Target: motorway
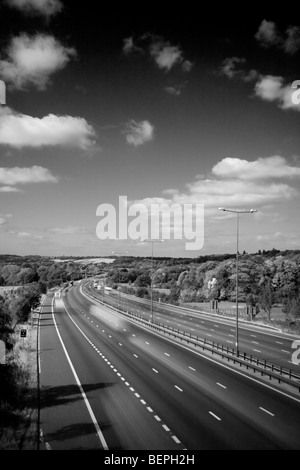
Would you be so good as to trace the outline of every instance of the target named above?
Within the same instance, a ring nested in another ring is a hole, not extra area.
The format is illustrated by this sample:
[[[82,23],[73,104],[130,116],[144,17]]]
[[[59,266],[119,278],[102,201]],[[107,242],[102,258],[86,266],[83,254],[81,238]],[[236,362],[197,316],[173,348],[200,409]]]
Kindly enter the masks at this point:
[[[43,447],[49,449],[171,450],[234,449],[300,449],[300,399],[291,396],[229,367],[142,327],[84,296],[79,285],[72,288],[60,298],[48,297],[42,310],[40,324],[41,431],[43,435]]]
[[[180,307],[154,302],[154,321],[190,334],[204,338],[209,341],[213,341],[235,349],[236,333],[236,324],[235,319],[232,320],[218,316],[194,312]],[[287,335],[273,329],[240,321],[239,324],[239,348],[241,352],[245,352],[259,358],[266,359],[272,362],[300,373],[300,366],[292,362],[292,355],[294,351],[292,344],[295,339],[299,340],[299,336]],[[120,305],[134,313],[142,316],[146,319],[150,319],[150,301],[143,299],[139,299],[132,296],[121,294]],[[89,291],[99,299],[103,299],[102,293],[90,287]],[[118,307],[119,300],[118,295],[114,294],[114,304]]]

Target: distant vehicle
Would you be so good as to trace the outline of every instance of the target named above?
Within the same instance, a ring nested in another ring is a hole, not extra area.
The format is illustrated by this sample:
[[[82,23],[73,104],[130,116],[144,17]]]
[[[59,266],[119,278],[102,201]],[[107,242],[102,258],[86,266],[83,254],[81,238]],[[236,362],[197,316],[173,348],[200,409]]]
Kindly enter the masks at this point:
[[[110,294],[112,290],[112,288],[110,287],[105,286],[104,290],[105,288],[105,293],[109,295],[110,295]]]

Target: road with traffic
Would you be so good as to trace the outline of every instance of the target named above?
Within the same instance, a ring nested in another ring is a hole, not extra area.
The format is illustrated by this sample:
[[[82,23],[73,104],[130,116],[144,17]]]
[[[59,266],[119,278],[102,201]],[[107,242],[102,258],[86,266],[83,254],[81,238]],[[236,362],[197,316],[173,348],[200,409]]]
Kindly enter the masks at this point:
[[[235,349],[236,337],[236,320],[222,317],[217,315],[197,312],[193,310],[171,305],[153,302],[153,319],[154,321],[205,339],[209,341],[213,341]],[[240,351],[245,352],[259,358],[265,359],[293,370],[300,373],[300,366],[292,362],[292,355],[294,351],[292,347],[294,340],[300,340],[299,336],[281,333],[278,329],[255,323],[246,322],[239,320],[239,347]],[[105,294],[104,299],[113,303],[116,307],[120,304],[124,309],[142,316],[146,319],[151,319],[150,301],[123,294],[119,297],[118,293],[112,291],[109,296]],[[90,284],[89,291],[100,300],[103,300],[102,289],[100,292],[93,288],[91,283],[87,283],[87,287]]]
[[[295,397],[286,391],[279,391],[274,387],[203,354],[157,334],[87,297],[78,285],[55,297],[48,297],[43,307],[40,319],[40,342],[41,428],[44,448],[59,449],[177,450],[226,449],[300,449],[300,397]]]

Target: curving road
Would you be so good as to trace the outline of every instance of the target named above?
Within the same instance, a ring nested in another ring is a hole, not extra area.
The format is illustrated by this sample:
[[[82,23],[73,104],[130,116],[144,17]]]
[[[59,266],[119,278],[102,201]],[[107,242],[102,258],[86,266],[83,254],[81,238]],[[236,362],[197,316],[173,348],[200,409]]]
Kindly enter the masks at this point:
[[[190,334],[223,344],[231,348],[235,348],[236,334],[236,327],[235,320],[228,319],[203,313],[198,313],[191,310],[175,306],[154,302],[154,321],[170,326],[181,331],[185,331]],[[300,374],[300,366],[292,362],[292,355],[294,351],[292,344],[295,339],[300,339],[295,335],[288,335],[266,327],[239,321],[239,345],[240,351],[245,352],[259,358],[261,358],[290,369]],[[132,312],[145,317],[146,319],[150,319],[150,301],[133,297],[125,294],[121,294],[120,305],[128,309]],[[91,287],[89,291],[99,299],[103,298],[102,292],[97,291]],[[110,299],[117,307],[119,303],[119,296],[113,293]]]
[[[300,449],[300,401],[261,383],[257,380],[203,355],[147,330],[100,305],[83,295],[78,285],[61,298],[47,299],[41,315],[41,427],[46,448],[149,450],[254,449]]]

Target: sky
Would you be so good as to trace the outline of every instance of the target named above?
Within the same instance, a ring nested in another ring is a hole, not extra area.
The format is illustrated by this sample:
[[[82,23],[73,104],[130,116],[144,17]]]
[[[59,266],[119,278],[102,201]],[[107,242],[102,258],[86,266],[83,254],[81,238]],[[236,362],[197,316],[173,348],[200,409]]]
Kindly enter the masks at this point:
[[[239,215],[239,250],[251,253],[272,249],[299,249],[300,155],[300,92],[296,81],[300,79],[300,22],[292,9],[284,14],[253,7],[251,12],[214,8],[210,12],[194,8],[165,8],[146,5],[96,8],[93,1],[80,2],[57,0],[0,0],[0,78],[6,87],[5,101],[0,92],[0,253],[60,256],[110,256],[112,251],[138,256],[151,256],[151,244],[143,239],[154,239],[152,229],[156,223],[157,238],[164,238],[164,243],[152,244],[155,256],[188,257],[235,252],[237,240],[237,213],[220,211],[219,206],[234,211],[258,210]],[[158,220],[150,217],[152,204],[162,204],[166,213],[171,206],[181,210],[182,218]],[[121,238],[119,218],[124,207],[119,207],[119,197],[126,197],[129,217]],[[187,239],[197,235],[202,242],[187,250]]]

